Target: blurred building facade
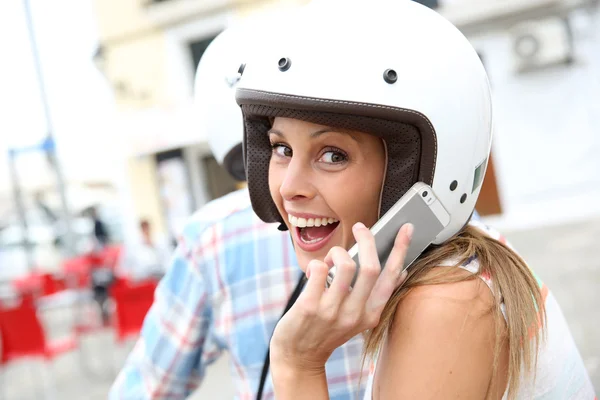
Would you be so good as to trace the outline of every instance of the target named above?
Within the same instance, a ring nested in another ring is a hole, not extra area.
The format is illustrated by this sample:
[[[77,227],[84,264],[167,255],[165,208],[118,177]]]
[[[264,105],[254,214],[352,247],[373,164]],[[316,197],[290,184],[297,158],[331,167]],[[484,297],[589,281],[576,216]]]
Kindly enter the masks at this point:
[[[128,148],[127,172],[132,206],[138,220],[147,218],[159,233],[174,237],[188,216],[208,201],[240,187],[218,164],[211,155],[205,138],[194,129],[196,122],[193,118],[193,90],[195,69],[203,53],[213,38],[231,24],[263,10],[296,6],[304,2],[297,0],[278,1],[224,0],[158,0],[152,1],[130,0],[95,0],[95,8],[98,21],[100,44],[94,60],[103,72],[112,88],[119,115],[115,128],[122,133],[122,145]]]
[[[594,19],[597,14],[595,0],[445,0],[425,2],[456,24],[474,44],[488,70],[495,95],[496,128],[491,160],[478,208],[482,214],[496,216],[498,221],[511,225],[544,223],[557,207],[567,203],[556,217],[565,219],[595,209],[590,202],[600,199],[600,162],[593,156],[593,149],[600,150],[600,142],[593,119],[599,103],[590,90],[598,76],[593,74],[593,67],[600,65],[599,27]],[[188,215],[208,201],[238,187],[211,157],[205,138],[195,131],[192,102],[194,74],[197,63],[211,40],[230,24],[259,12],[278,7],[295,7],[309,0],[95,0],[100,39],[96,61],[112,87],[119,114],[117,128],[123,135],[123,145],[128,147],[127,171],[133,207],[138,217],[150,220],[157,231],[174,236]]]
[[[494,97],[495,129],[492,149],[498,197],[502,206],[502,213],[489,219],[491,223],[510,229],[525,228],[569,222],[575,219],[588,219],[600,216],[600,158],[595,156],[600,149],[600,33],[598,0],[546,0],[473,2],[456,0],[451,3],[455,7],[447,7],[446,16],[464,32],[480,54],[489,75]]]

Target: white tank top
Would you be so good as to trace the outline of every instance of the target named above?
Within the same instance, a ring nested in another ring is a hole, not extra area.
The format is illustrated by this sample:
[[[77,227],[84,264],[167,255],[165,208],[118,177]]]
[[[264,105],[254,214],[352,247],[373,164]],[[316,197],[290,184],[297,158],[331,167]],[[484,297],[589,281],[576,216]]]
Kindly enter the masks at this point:
[[[547,318],[546,333],[546,340],[541,343],[535,374],[526,374],[522,373],[520,386],[515,399],[550,400],[597,400],[593,386],[561,310],[553,295],[540,279],[536,277],[541,289]],[[487,234],[510,247],[505,238],[479,221],[471,221],[470,225],[478,228]],[[372,400],[373,377],[375,372],[376,360],[371,365],[370,372],[365,393],[365,400]],[[460,267],[476,274],[479,270],[479,262],[475,256],[466,262]],[[493,283],[488,276],[478,276],[492,289]],[[451,266],[456,264],[456,260],[449,260],[442,266]],[[503,400],[507,398],[508,389],[503,396]],[[501,307],[504,314],[504,306],[502,302]]]

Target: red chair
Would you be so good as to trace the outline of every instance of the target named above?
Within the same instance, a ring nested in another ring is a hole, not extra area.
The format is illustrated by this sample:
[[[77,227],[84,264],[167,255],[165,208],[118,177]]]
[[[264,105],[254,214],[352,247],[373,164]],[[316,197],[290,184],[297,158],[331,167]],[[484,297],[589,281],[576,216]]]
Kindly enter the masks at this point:
[[[114,245],[112,246],[108,246],[104,248],[103,252],[104,260],[104,264],[110,268],[114,271],[118,264],[122,253],[122,245]]]
[[[153,302],[154,298],[154,293],[157,286],[157,282],[152,280],[134,283],[120,279],[115,282],[111,288],[111,295],[115,303],[115,327],[117,342],[122,343],[129,337],[138,335],[142,327],[145,317]]]
[[[87,257],[83,256],[72,258],[64,261],[63,266],[63,272],[66,278],[67,286],[74,289],[89,289],[91,284],[91,265]]]
[[[78,345],[75,337],[68,337],[57,340],[48,340],[32,299],[26,298],[15,305],[0,308],[0,366],[4,367],[9,363],[22,359],[37,358],[47,362],[51,361],[58,356],[77,349]]]
[[[54,295],[67,289],[67,285],[64,278],[56,276],[50,273],[33,272],[21,277],[15,279],[12,284],[19,297],[29,297],[40,298]]]
[[[30,301],[21,301],[16,306],[0,309],[0,334],[2,338],[2,351],[0,362],[3,365],[14,360],[31,357],[42,358],[49,362],[57,356],[76,349],[77,347],[77,342],[74,337],[69,337],[51,341],[48,340],[41,322],[38,317],[34,304]]]
[[[67,285],[65,279],[56,275],[48,273],[44,273],[40,276],[42,283],[42,296],[50,296],[64,291],[67,289]]]
[[[32,296],[37,297],[42,295],[43,287],[43,283],[41,278],[39,274],[33,273],[29,273],[29,274],[16,278],[12,281],[12,285],[15,291],[19,297],[28,296]]]
[[[110,245],[112,246],[107,246],[99,250],[88,253],[84,256],[93,268],[96,267],[102,267],[107,268],[114,269],[118,263],[121,256],[122,250],[122,245]]]

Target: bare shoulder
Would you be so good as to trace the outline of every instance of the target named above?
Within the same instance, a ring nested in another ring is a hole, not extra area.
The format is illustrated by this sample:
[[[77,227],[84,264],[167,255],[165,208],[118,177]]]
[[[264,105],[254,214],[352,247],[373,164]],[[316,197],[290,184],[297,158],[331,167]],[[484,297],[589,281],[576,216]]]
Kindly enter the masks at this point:
[[[482,280],[467,271],[458,271],[456,275],[461,275],[469,279],[458,282],[421,286],[411,289],[404,299],[398,305],[397,313],[401,313],[407,317],[414,317],[420,320],[426,320],[435,317],[439,314],[456,313],[454,312],[463,313],[466,311],[479,315],[490,312],[492,308],[495,304],[495,300],[491,290]],[[417,312],[417,310],[425,310],[428,312]],[[442,268],[452,268],[450,267],[439,267]],[[405,320],[400,319],[405,323]]]
[[[381,398],[447,398],[480,399],[485,397],[492,378],[496,337],[496,322],[492,311],[495,300],[489,287],[479,278],[457,282],[415,287],[398,304],[394,320],[378,364],[377,380],[380,384],[378,389]],[[466,278],[471,274],[464,270]]]
[[[422,340],[456,340],[470,342],[487,338],[492,340],[496,332],[495,322],[492,311],[495,304],[495,300],[491,290],[484,282],[467,271],[464,271],[464,276],[472,279],[449,283],[420,286],[412,289],[398,304],[395,319],[392,325],[391,333],[396,335],[409,333]],[[463,270],[458,273],[463,274]]]

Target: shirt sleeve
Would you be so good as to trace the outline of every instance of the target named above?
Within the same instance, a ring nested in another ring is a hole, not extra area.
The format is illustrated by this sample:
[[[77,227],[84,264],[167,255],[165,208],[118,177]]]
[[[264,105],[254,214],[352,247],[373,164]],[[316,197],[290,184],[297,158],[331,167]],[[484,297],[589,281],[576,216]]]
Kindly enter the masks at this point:
[[[165,275],[156,289],[154,302],[146,316],[138,341],[110,390],[108,399],[184,399],[199,386],[205,373],[206,367],[217,359],[222,350],[211,333],[213,329],[213,315],[210,296],[210,286],[203,274],[203,260],[193,255],[198,236],[184,233],[170,261]]]

